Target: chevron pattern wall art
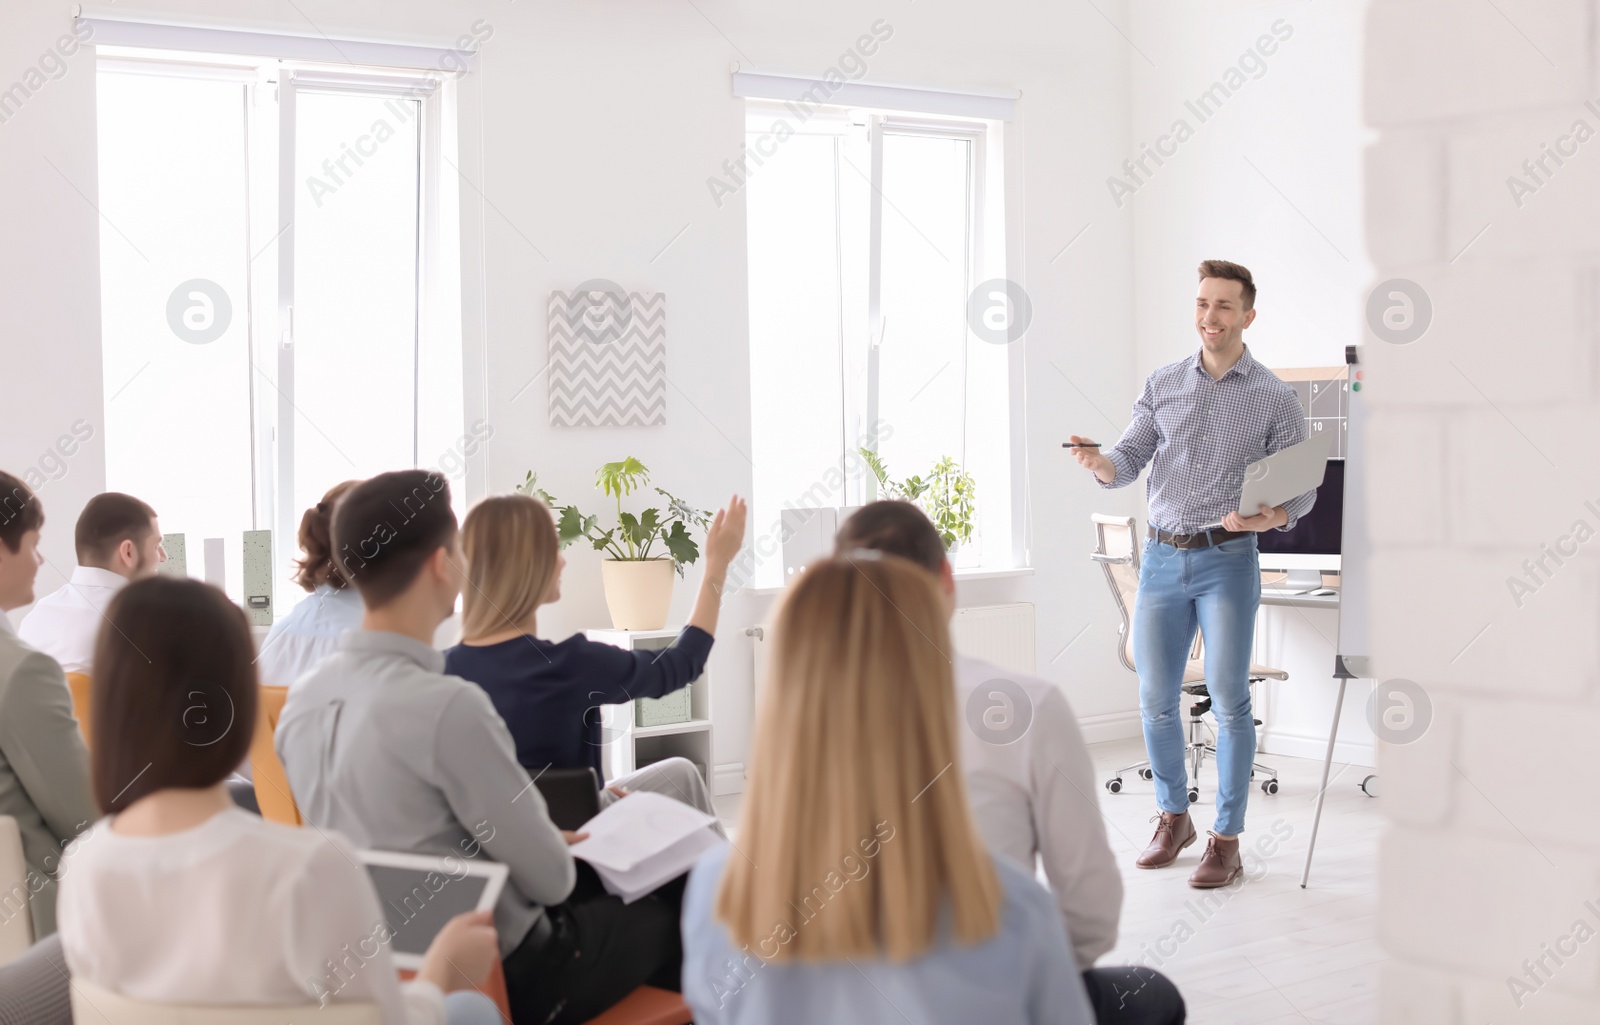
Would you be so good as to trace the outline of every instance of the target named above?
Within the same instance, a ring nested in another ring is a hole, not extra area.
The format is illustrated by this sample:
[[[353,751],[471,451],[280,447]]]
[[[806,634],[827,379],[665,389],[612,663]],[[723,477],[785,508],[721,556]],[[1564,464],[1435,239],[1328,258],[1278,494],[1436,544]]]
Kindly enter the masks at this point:
[[[666,354],[665,293],[629,293],[611,282],[600,280],[586,282],[573,292],[551,292],[548,309],[548,334],[550,350],[549,421],[554,426],[648,426],[665,424],[666,398],[665,358]]]

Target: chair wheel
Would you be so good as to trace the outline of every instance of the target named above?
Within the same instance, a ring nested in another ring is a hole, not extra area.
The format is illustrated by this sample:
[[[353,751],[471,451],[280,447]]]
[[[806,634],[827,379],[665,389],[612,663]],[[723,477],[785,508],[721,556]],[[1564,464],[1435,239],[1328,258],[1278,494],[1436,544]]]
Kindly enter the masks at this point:
[[[1197,788],[1189,789],[1188,796],[1190,804],[1198,802],[1199,801],[1199,792]]]
[[[1153,771],[1149,768],[1142,768],[1137,771],[1140,778],[1147,781],[1153,779]]]
[[[1376,775],[1368,775],[1360,782],[1360,787],[1364,794],[1369,797],[1376,798],[1379,794],[1379,777]]]
[[[1105,786],[1108,791],[1113,794],[1121,792],[1122,787],[1122,778],[1118,777],[1106,781]]]
[[[1278,779],[1268,779],[1261,784],[1261,788],[1263,792],[1270,795],[1278,793],[1279,787]]]

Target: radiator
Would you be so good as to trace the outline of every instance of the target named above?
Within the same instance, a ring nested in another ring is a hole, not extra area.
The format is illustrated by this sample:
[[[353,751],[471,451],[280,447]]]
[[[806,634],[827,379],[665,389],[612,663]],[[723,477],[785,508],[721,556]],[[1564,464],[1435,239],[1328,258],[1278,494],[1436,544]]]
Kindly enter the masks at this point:
[[[1030,602],[958,609],[951,622],[952,639],[959,654],[984,660],[1009,671],[1033,676],[1036,665],[1035,608]]]

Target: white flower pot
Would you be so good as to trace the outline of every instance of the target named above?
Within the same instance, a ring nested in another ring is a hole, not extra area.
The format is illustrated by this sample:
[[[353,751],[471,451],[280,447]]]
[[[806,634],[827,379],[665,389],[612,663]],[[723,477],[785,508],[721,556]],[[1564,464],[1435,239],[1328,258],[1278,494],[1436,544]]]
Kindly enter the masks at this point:
[[[604,560],[602,566],[604,593],[614,628],[621,630],[659,630],[665,626],[669,612],[675,573],[674,563],[670,558],[634,561]]]

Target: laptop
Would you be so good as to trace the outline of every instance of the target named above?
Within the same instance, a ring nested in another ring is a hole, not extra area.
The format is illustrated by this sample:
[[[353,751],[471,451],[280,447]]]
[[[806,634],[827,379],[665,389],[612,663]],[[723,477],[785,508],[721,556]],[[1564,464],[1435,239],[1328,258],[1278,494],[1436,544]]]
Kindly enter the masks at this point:
[[[1322,485],[1335,436],[1335,431],[1313,433],[1308,440],[1281,450],[1247,466],[1238,507],[1239,516],[1260,516],[1260,505],[1275,507]],[[1222,525],[1220,521],[1203,529],[1214,529]]]

